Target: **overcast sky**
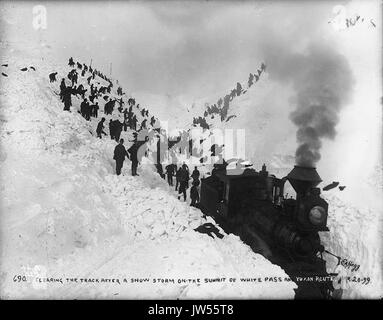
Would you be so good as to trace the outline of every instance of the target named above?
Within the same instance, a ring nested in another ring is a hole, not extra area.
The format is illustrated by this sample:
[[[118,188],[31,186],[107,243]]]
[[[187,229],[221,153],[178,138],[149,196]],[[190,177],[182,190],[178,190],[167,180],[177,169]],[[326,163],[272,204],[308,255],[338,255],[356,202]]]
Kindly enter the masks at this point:
[[[359,168],[375,164],[377,157],[381,164],[382,132],[382,36],[381,1],[312,1],[207,1],[170,2],[152,1],[87,1],[19,2],[0,2],[0,36],[2,41],[24,42],[32,41],[32,48],[44,43],[49,45],[49,50],[59,65],[66,64],[69,57],[88,63],[93,59],[93,66],[108,74],[109,64],[113,64],[112,77],[119,80],[128,94],[137,92],[170,97],[162,104],[165,109],[173,102],[176,108],[180,104],[228,91],[239,81],[247,80],[249,72],[255,72],[262,62],[266,62],[269,79],[268,85],[273,86],[274,81],[287,87],[289,78],[300,88],[305,88],[305,68],[313,71],[313,79],[327,79],[330,86],[337,79],[336,92],[342,93],[342,84],[336,70],[333,78],[327,74],[327,69],[317,70],[322,65],[331,67],[332,63],[346,60],[353,80],[350,99],[345,99],[340,116],[340,123],[335,127],[339,134],[335,140],[327,141],[321,157],[333,168],[344,172],[343,176],[351,177],[351,173],[365,175]],[[355,18],[358,13],[365,21],[350,28],[341,28],[333,22],[337,5],[344,5],[345,18]],[[43,3],[47,10],[47,29],[37,31],[32,27],[33,7]],[[270,90],[272,96],[267,98],[268,107],[273,104],[286,106],[290,101],[281,101],[278,90]],[[346,162],[338,153],[351,155]],[[371,18],[375,22],[376,28],[370,22]],[[297,94],[291,90],[292,99]],[[322,170],[330,175],[332,170]]]
[[[51,45],[54,52],[65,61],[70,56],[89,63],[92,57],[94,65],[107,72],[111,61],[113,75],[132,91],[149,91],[154,94],[189,95],[198,98],[233,86],[233,82],[247,77],[249,72],[255,72],[261,62],[267,60],[264,49],[269,41],[280,42],[280,48],[287,47],[291,50],[301,51],[308,39],[316,38],[320,41],[331,42],[332,31],[328,23],[333,16],[332,9],[337,4],[333,1],[275,1],[234,1],[208,1],[155,1],[87,1],[78,3],[77,1],[56,1],[43,3],[47,9],[47,29],[43,31],[35,31],[32,27],[32,7],[43,2],[16,2],[8,5],[8,11],[2,10],[2,18],[3,32],[11,32],[12,24],[17,24],[26,33],[32,33],[35,38],[44,39]]]

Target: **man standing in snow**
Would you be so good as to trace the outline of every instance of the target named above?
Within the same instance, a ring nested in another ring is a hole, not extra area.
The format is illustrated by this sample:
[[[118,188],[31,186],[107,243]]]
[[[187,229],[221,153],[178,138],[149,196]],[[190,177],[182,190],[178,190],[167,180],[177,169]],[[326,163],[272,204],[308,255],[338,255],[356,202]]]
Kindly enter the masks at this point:
[[[92,116],[96,118],[98,117],[98,112],[99,106],[97,101],[93,106],[92,104]]]
[[[138,175],[137,173],[138,161],[137,152],[138,154],[139,144],[136,142],[134,142],[132,146],[128,149],[128,153],[130,154],[130,159],[132,163],[131,172],[132,170],[132,176],[134,176]]]
[[[113,140],[115,136],[114,133],[114,124],[112,119],[110,119],[109,126],[109,130],[111,139]]]
[[[105,104],[104,109],[104,113],[107,114],[112,114],[113,112],[114,106],[114,102],[111,97],[110,99],[109,97],[109,101]]]
[[[115,148],[114,152],[114,156],[113,158],[116,162],[116,174],[119,175],[121,174],[121,170],[123,166],[123,163],[125,159],[125,157],[129,157],[127,152],[123,144],[125,140],[121,139],[119,143]]]
[[[66,88],[65,80],[63,77],[62,80],[60,84],[60,95],[61,101],[65,102],[64,101],[64,92]]]
[[[192,184],[192,185],[190,193],[191,201],[191,206],[192,206],[196,207],[199,202],[199,196],[198,187],[200,183],[198,179],[195,179]]]
[[[125,107],[124,113],[123,111],[124,116],[123,127],[124,131],[127,131],[128,123],[128,111]]]
[[[199,180],[200,174],[200,173],[197,168],[197,166],[195,166],[195,168],[192,173],[191,178],[192,176],[193,180]]]
[[[182,167],[181,167],[177,170],[176,171],[176,183],[175,190],[177,191],[179,186],[181,171],[182,171]]]
[[[186,164],[183,164],[179,175],[179,186],[178,195],[178,199],[180,199],[180,196],[183,192],[184,200],[185,202],[186,200],[186,189],[188,188],[189,176],[189,172],[188,172]]]
[[[85,119],[88,121],[90,121],[91,115],[92,117],[93,106],[88,102],[87,102],[85,110]]]
[[[115,120],[113,123],[114,133],[115,140],[118,141],[120,137],[122,130],[123,125],[119,120]]]
[[[136,130],[137,128],[137,121],[138,121],[136,116],[134,113],[132,120],[132,125],[131,129]]]
[[[168,184],[171,186],[173,186],[173,181],[174,169],[174,165],[172,164],[170,164],[165,167],[166,171]]]
[[[80,106],[80,110],[81,114],[85,119],[86,117],[86,112],[88,103],[86,98],[81,102]]]
[[[72,92],[72,88],[70,87],[66,87],[64,90],[63,95],[64,107],[64,111],[70,111],[70,108],[72,104],[71,98]]]
[[[98,137],[101,139],[102,138],[101,134],[107,135],[104,131],[104,126],[105,118],[103,117],[100,122],[99,122],[96,130],[97,136]]]

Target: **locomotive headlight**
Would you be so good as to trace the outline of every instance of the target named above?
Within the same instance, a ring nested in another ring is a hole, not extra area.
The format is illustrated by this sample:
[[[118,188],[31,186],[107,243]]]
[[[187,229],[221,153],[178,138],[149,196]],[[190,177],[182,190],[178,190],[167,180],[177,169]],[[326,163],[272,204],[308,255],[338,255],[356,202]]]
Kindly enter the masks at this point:
[[[310,210],[309,215],[309,220],[312,224],[316,226],[320,225],[325,221],[326,215],[326,211],[323,207],[319,206],[315,206]]]

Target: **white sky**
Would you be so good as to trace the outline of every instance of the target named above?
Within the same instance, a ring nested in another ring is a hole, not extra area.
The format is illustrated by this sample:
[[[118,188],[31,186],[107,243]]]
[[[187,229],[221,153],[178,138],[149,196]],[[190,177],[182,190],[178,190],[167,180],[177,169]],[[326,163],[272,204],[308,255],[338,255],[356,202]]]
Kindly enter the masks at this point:
[[[52,54],[65,64],[69,57],[89,63],[91,58],[97,68],[109,73],[109,62],[113,62],[113,77],[120,80],[127,92],[147,92],[154,95],[183,96],[189,101],[224,91],[248,77],[249,72],[255,72],[261,62],[270,60],[270,48],[274,48],[274,59],[285,52],[303,52],[309,43],[335,47],[337,52],[345,56],[351,66],[355,81],[352,102],[342,110],[336,141],[327,141],[321,156],[341,171],[362,174],[362,169],[356,172],[355,168],[362,168],[364,164],[373,165],[381,155],[382,85],[381,6],[379,1],[224,1],[217,2],[211,1],[168,2],[162,1],[86,1],[16,2],[1,2],[0,32],[1,38],[14,41],[44,41],[51,46]],[[328,22],[334,18],[334,6],[344,5],[346,17],[354,17],[358,13],[365,21],[347,29],[340,29]],[[32,8],[39,3],[47,7],[47,30],[37,31],[32,28]],[[338,156],[340,144],[345,155],[353,154],[352,159],[343,160]],[[273,64],[267,66],[271,77],[273,73]],[[370,18],[376,23],[376,29],[370,24]]]
[[[52,47],[53,52],[66,61],[69,56],[89,63],[91,58],[96,66],[109,72],[109,63],[113,62],[113,74],[131,91],[148,91],[157,94],[204,96],[233,86],[233,82],[248,76],[249,71],[255,72],[260,63],[266,59],[263,46],[271,39],[296,50],[300,51],[307,41],[316,38],[320,41],[333,41],[334,29],[327,23],[333,15],[332,9],[337,3],[333,1],[285,1],[281,2],[249,1],[238,2],[222,1],[218,2],[194,1],[155,1],[85,1],[17,2],[3,3],[2,20],[3,32],[10,34],[15,25],[8,25],[4,20],[16,24],[20,33],[32,35],[32,39],[44,38]],[[43,4],[47,7],[47,29],[41,32],[32,29],[32,8],[37,4]]]

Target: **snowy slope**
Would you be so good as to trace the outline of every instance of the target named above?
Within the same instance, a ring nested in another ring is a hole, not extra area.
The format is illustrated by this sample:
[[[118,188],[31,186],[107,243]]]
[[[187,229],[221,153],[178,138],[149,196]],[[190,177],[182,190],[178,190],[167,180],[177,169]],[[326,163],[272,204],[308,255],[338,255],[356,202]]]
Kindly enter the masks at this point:
[[[383,185],[381,155],[377,154],[381,144],[377,145],[374,135],[378,133],[381,138],[381,117],[376,117],[382,112],[373,104],[369,110],[361,109],[364,104],[357,103],[359,98],[355,98],[355,102],[343,111],[337,128],[338,134],[335,141],[325,140],[322,150],[322,158],[318,165],[318,171],[323,180],[319,187],[323,187],[335,180],[346,186],[343,192],[337,188],[322,194],[329,203],[329,215],[328,226],[331,231],[320,235],[327,250],[340,257],[361,265],[357,273],[345,269],[347,276],[370,277],[371,281],[367,286],[352,282],[343,292],[343,298],[377,298],[383,295],[382,267],[383,219],[382,213],[383,209],[382,190]],[[236,115],[227,122],[215,117],[208,116],[207,121],[211,128],[203,133],[204,137],[209,136],[209,132],[215,129],[245,129],[245,147],[246,159],[252,163],[257,171],[263,163],[267,165],[269,172],[280,177],[287,175],[295,165],[296,129],[289,119],[289,115],[292,110],[290,89],[270,80],[266,71],[257,83],[231,102],[227,116]],[[194,116],[203,116],[206,103],[213,104],[220,93],[213,97],[201,99],[193,105]],[[328,272],[334,272],[338,261],[326,253],[325,257],[328,262]],[[285,191],[289,196],[295,194],[288,182]],[[211,164],[200,168],[203,173],[211,170]],[[356,154],[355,146],[362,150]],[[365,124],[367,120],[369,125],[368,131]],[[362,90],[357,85],[356,92]],[[184,121],[179,123],[179,127],[183,126]],[[192,127],[190,122],[185,129]],[[163,106],[164,113],[168,110]],[[171,117],[170,112],[166,117]]]
[[[229,283],[227,278],[287,277],[282,269],[255,253],[236,236],[226,235],[222,240],[198,233],[192,230],[206,221],[199,211],[179,201],[149,163],[144,163],[139,171],[140,177],[130,177],[130,162],[126,161],[121,176],[115,176],[112,156],[115,143],[108,138],[100,140],[95,137],[96,120],[87,123],[76,111],[80,101],[74,100],[71,113],[62,112],[63,105],[57,95],[59,83],[49,84],[48,73],[59,71],[58,80],[69,72],[64,62],[58,62],[50,55],[49,48],[2,42],[2,61],[8,62],[7,77],[1,80],[1,196],[1,298],[236,298],[293,298],[296,285],[290,282],[258,283]],[[207,284],[178,283],[168,284],[138,283],[134,284],[98,283],[66,283],[66,278],[85,278],[151,278],[226,278],[226,282]],[[39,283],[36,278],[62,278],[64,283]],[[16,275],[26,275],[26,282],[13,282]],[[37,69],[21,72],[20,68],[31,65]],[[123,132],[122,137],[130,138],[131,132]]]

